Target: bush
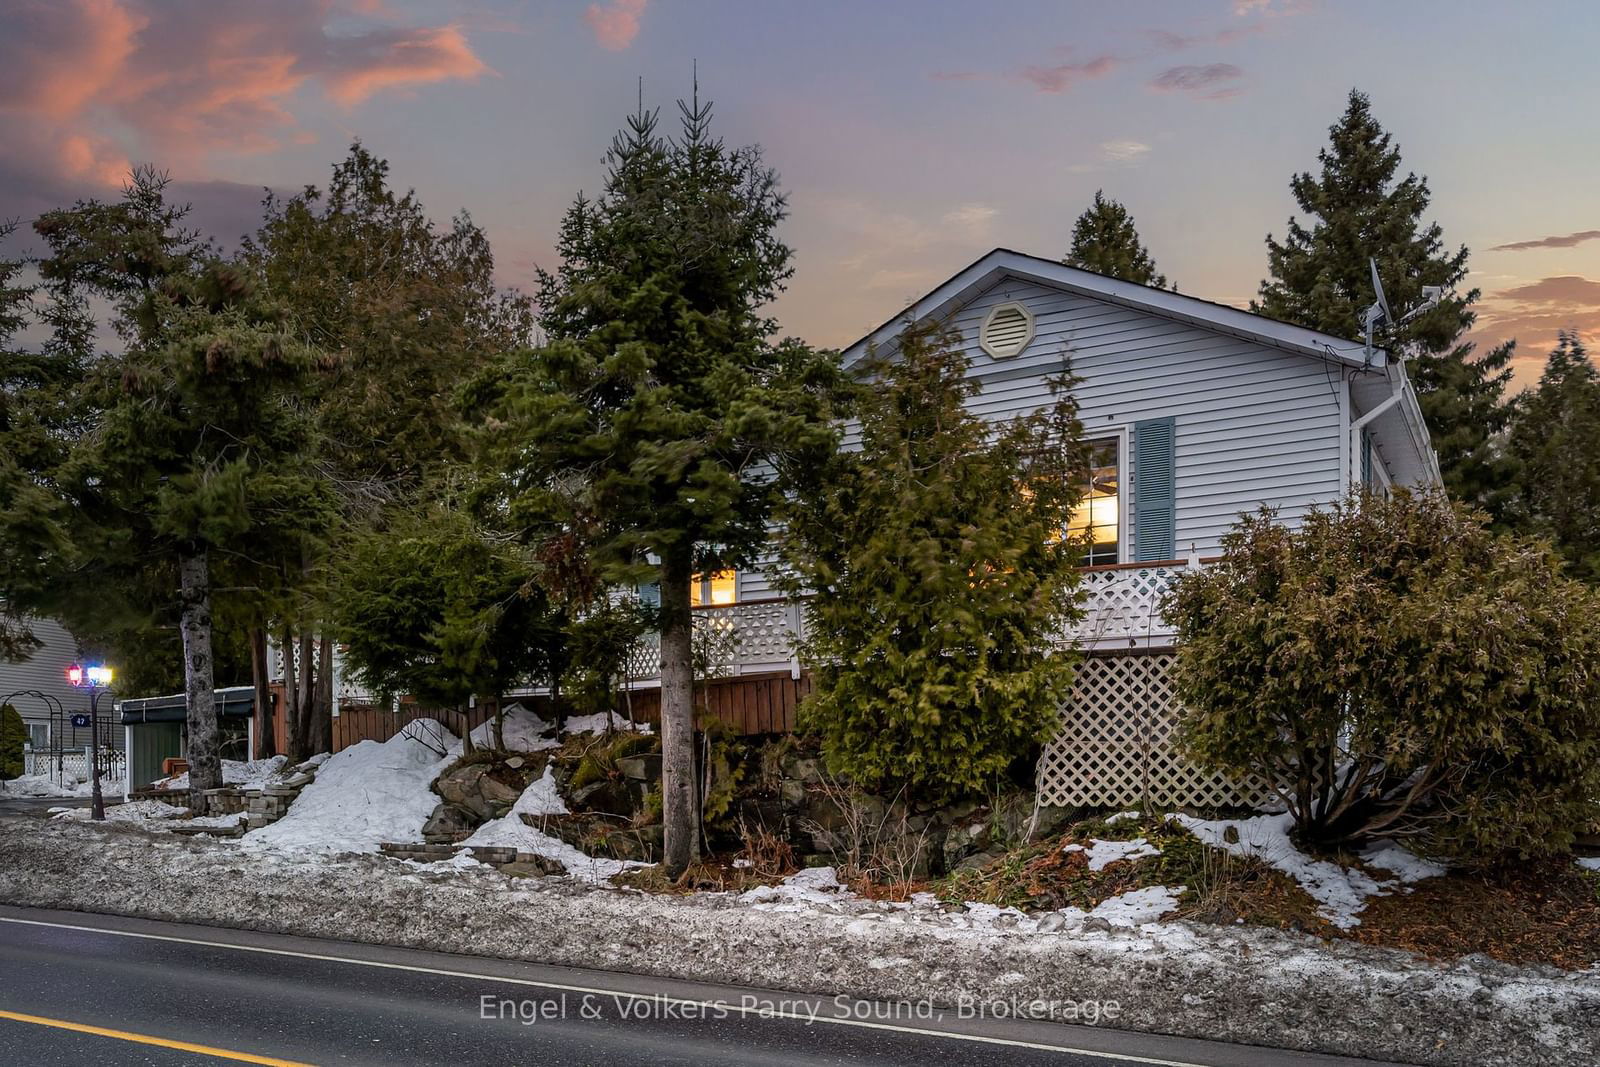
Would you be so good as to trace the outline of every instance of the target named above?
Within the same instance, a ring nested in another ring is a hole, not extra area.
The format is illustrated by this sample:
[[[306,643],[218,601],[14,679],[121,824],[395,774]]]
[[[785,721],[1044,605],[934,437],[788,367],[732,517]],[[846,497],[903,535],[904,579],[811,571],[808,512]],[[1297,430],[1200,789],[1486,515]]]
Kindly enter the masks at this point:
[[[994,426],[965,406],[976,390],[958,336],[936,322],[906,326],[893,362],[873,360],[876,381],[856,398],[861,447],[839,453],[796,487],[784,516],[780,586],[792,594],[812,593],[802,655],[815,674],[816,689],[802,707],[802,724],[819,733],[828,767],[868,789],[886,788],[933,799],[990,788],[1017,755],[1051,736],[1073,676],[1076,659],[1058,643],[1065,624],[1077,616],[1077,565],[1083,547],[1062,539],[1086,479],[1087,460],[1074,405],[1062,387],[1054,404],[1035,415]]]
[[[8,781],[21,777],[24,772],[24,747],[27,736],[26,727],[17,709],[11,704],[0,705],[0,781]]]
[[[1292,533],[1268,511],[1244,519],[1226,538],[1223,562],[1178,578],[1163,607],[1179,636],[1174,681],[1184,711],[1180,739],[1188,754],[1208,768],[1266,779],[1286,802],[1304,839],[1323,844],[1353,843],[1374,835],[1415,838],[1425,850],[1475,860],[1564,851],[1595,813],[1600,791],[1600,601],[1586,585],[1564,576],[1559,558],[1542,542],[1491,534],[1481,518],[1435,493],[1397,491],[1389,497],[1366,493],[1331,509],[1312,511]]]

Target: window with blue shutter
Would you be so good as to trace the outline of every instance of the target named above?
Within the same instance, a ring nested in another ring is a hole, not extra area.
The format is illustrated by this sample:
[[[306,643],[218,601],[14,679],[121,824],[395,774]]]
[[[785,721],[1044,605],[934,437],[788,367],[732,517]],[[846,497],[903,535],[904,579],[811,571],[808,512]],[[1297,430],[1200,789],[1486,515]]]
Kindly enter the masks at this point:
[[[1175,418],[1167,417],[1137,422],[1133,428],[1133,559],[1137,562],[1174,559],[1176,549],[1175,516]]]
[[[1374,475],[1373,470],[1373,441],[1370,429],[1363,428],[1361,434],[1361,452],[1360,461],[1361,485],[1370,488],[1373,484]]]

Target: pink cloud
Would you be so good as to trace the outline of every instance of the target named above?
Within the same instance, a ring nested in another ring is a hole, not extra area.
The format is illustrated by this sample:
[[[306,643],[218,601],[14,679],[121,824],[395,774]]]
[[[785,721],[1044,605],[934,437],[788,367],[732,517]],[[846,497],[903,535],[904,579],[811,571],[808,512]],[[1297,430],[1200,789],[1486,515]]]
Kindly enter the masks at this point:
[[[1514,362],[1518,384],[1530,384],[1536,380],[1546,355],[1555,345],[1559,330],[1575,331],[1586,337],[1600,336],[1600,280],[1573,275],[1547,277],[1485,296],[1479,307],[1479,320],[1471,338],[1485,348],[1513,338],[1519,342]]]
[[[612,0],[607,4],[594,3],[588,6],[583,16],[593,33],[598,44],[605,49],[617,51],[627,49],[636,37],[640,27],[640,21],[649,0]]]
[[[1110,55],[1101,55],[1085,62],[1062,64],[1051,66],[1027,66],[1020,72],[1019,77],[1042,92],[1061,93],[1084,81],[1104,76],[1116,67],[1118,60]]]
[[[317,92],[344,107],[355,107],[376,95],[450,81],[470,81],[491,73],[458,26],[405,26],[385,5],[357,0],[275,0],[271,5],[245,0],[22,0],[0,36],[0,141],[28,151],[0,161],[0,211],[57,197],[51,187],[66,189],[61,200],[118,184],[132,155],[158,159],[162,165],[189,170],[208,153],[268,151],[315,136],[299,126],[295,112],[305,93]]]

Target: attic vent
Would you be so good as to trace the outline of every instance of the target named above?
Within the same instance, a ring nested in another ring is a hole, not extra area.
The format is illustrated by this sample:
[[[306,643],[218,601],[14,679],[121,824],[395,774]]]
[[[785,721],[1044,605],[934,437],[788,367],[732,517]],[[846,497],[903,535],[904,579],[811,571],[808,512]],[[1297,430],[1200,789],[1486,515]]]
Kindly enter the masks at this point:
[[[1012,302],[997,306],[988,313],[980,332],[980,345],[987,354],[996,359],[1010,358],[1019,355],[1034,337],[1034,317],[1021,303]]]

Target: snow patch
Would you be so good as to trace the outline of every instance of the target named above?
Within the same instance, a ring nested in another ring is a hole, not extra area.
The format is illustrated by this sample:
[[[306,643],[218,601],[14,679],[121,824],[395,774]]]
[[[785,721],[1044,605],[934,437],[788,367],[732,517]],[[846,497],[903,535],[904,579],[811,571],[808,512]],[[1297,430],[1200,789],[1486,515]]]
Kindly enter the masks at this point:
[[[1069,844],[1063,847],[1064,852],[1085,852],[1088,857],[1088,870],[1098,872],[1111,863],[1161,854],[1161,850],[1148,842],[1146,838],[1140,837],[1127,841],[1092,839],[1088,848],[1076,843]]]
[[[1362,861],[1368,865],[1392,872],[1401,883],[1409,884],[1433,877],[1441,877],[1448,872],[1444,865],[1418,857],[1402,847],[1391,842],[1384,842],[1368,848],[1362,854]]]
[[[1152,886],[1128,891],[1103,901],[1090,912],[1090,916],[1102,919],[1114,926],[1137,927],[1156,922],[1164,915],[1179,908],[1178,899],[1185,890],[1183,886],[1174,887]]]
[[[1373,851],[1370,863],[1396,873],[1398,877],[1381,881],[1362,870],[1308,857],[1294,846],[1288,834],[1293,824],[1292,816],[1286,813],[1233,820],[1204,820],[1176,813],[1168,815],[1168,820],[1182,826],[1202,842],[1240,856],[1256,858],[1292,877],[1318,904],[1318,914],[1334,925],[1346,930],[1360,924],[1357,914],[1363,910],[1369,897],[1387,895],[1399,885],[1443,873],[1443,868],[1412,856],[1396,845],[1387,844]],[[1226,840],[1230,828],[1237,834],[1235,842]]]
[[[559,747],[560,742],[553,738],[544,736],[552,730],[553,724],[546,721],[520,704],[511,704],[504,709],[501,733],[505,751],[531,753]],[[491,719],[472,730],[470,736],[475,746],[486,748],[495,747],[495,722]],[[452,756],[459,757],[465,746],[459,742],[449,750]]]
[[[92,796],[92,781],[75,781],[71,784],[58,783],[45,775],[25,775],[5,782],[0,782],[0,795],[45,798],[79,798]],[[102,795],[122,795],[122,785],[120,780],[101,775]]]
[[[742,902],[754,905],[761,910],[786,911],[802,911],[813,905],[826,905],[845,900],[857,899],[838,881],[837,871],[832,867],[814,867],[803,869],[789,876],[776,886],[760,886],[747,891],[738,897]]]
[[[469,846],[493,846],[510,847],[561,862],[571,876],[589,883],[603,883],[626,870],[649,865],[639,862],[589,856],[564,841],[540,831],[523,820],[522,815],[539,816],[567,814],[569,810],[561,798],[551,769],[547,766],[542,777],[528,786],[505,816],[486,822],[460,844],[463,849]],[[456,858],[471,854],[459,851]]]
[[[1584,869],[1592,871],[1600,871],[1600,857],[1586,857],[1577,859],[1578,866]]]
[[[245,761],[221,760],[223,785],[250,788],[260,788],[283,780],[287,775],[284,770],[288,757],[280,755],[265,759]],[[181,774],[158,780],[152,784],[153,788],[177,790],[186,790],[190,788],[190,774],[186,771]]]
[[[631,723],[623,716],[615,712],[602,712],[589,715],[568,717],[563,725],[567,734],[587,733],[594,734],[603,733],[608,727],[614,730],[633,731],[645,734],[653,733],[649,723]]]
[[[185,817],[190,813],[186,807],[174,806],[158,800],[140,800],[127,803],[107,806],[105,810],[106,821],[142,823],[155,820],[166,820]],[[57,820],[88,821],[92,820],[92,809],[88,807],[73,808],[51,808],[48,813]]]
[[[1142,812],[1136,811],[1124,811],[1107,816],[1103,821],[1108,825],[1114,825],[1121,822],[1137,820],[1142,817]]]
[[[427,727],[418,727],[418,722],[409,723],[398,735],[382,743],[366,739],[329,757],[280,820],[245,834],[239,842],[247,850],[275,849],[329,853],[375,853],[382,842],[419,841],[422,827],[439,801],[429,788],[451,757],[442,758],[420,737],[425,731],[453,745],[456,736],[430,720]]]

